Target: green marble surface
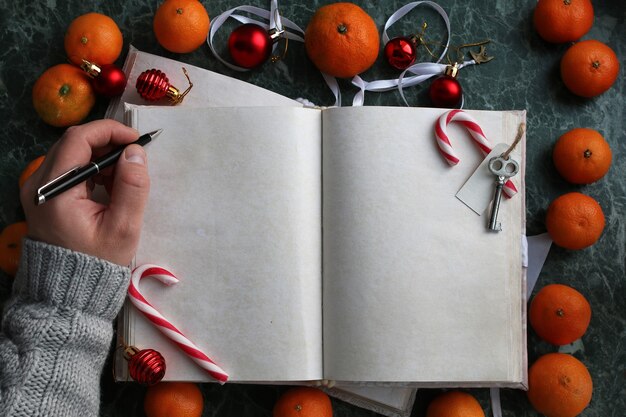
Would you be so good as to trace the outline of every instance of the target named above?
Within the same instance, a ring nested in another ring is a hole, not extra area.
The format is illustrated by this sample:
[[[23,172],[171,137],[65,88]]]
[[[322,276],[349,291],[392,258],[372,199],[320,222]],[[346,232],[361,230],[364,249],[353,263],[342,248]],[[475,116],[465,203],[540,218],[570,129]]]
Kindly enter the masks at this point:
[[[534,31],[531,16],[536,0],[441,0],[440,4],[451,17],[453,45],[491,39],[488,51],[497,58],[488,64],[462,69],[459,79],[465,91],[465,109],[528,110],[527,173],[527,226],[529,235],[545,232],[544,217],[549,203],[557,196],[570,191],[580,191],[598,199],[608,220],[602,238],[592,247],[577,252],[552,247],[537,287],[550,283],[563,283],[574,286],[588,298],[593,308],[592,324],[582,340],[584,347],[573,354],[587,365],[594,380],[593,400],[581,416],[614,417],[626,415],[626,140],[624,120],[624,58],[626,54],[626,6],[622,0],[595,1],[595,23],[584,39],[596,39],[607,43],[616,51],[622,66],[618,80],[610,90],[595,99],[581,99],[569,93],[559,78],[559,60],[569,45],[551,45],[542,41]],[[277,64],[268,64],[253,72],[243,74],[229,70],[215,59],[206,44],[193,53],[182,55],[168,53],[157,44],[152,31],[152,19],[159,1],[125,0],[87,0],[14,2],[0,0],[0,126],[0,228],[24,218],[18,199],[17,178],[28,161],[45,152],[64,130],[47,126],[36,116],[31,103],[31,90],[36,79],[48,67],[66,61],[63,45],[64,32],[73,18],[87,12],[96,11],[112,16],[124,34],[124,49],[119,61],[120,66],[131,43],[141,50],[174,58],[244,80],[293,98],[304,97],[318,104],[332,105],[333,99],[321,76],[308,60],[301,44],[291,42],[287,59]],[[592,185],[576,186],[566,183],[555,170],[551,158],[552,145],[563,132],[575,127],[587,127],[600,130],[613,149],[613,166],[606,177]],[[284,388],[278,387],[204,384],[202,388],[206,399],[205,416],[270,416],[273,404]],[[114,384],[107,368],[102,378],[102,416],[142,416],[143,387],[133,384]],[[391,29],[390,36],[414,33],[425,19],[430,25],[427,34],[432,41],[444,40],[443,24],[435,13],[425,8],[418,8]],[[328,1],[281,1],[280,6],[283,14],[304,28],[313,12]],[[536,416],[522,391],[504,390],[502,396],[504,416]],[[371,14],[381,30],[388,16],[407,2],[366,0],[356,2]],[[531,329],[529,333],[529,361],[557,349],[538,339]],[[403,105],[396,91],[366,96],[366,105]],[[428,106],[427,83],[405,91],[411,106]],[[369,80],[395,76],[381,56],[364,77]],[[211,17],[242,3],[231,0],[203,0]],[[335,416],[373,416],[370,412],[333,400]],[[428,402],[437,390],[420,390],[412,416],[423,416]],[[10,293],[12,279],[0,272],[0,301],[4,302]],[[487,390],[473,390],[487,414],[491,413]],[[108,101],[100,99],[88,119],[102,118]],[[347,81],[341,81],[345,106],[356,90]],[[217,41],[222,52],[225,38],[235,24],[228,24]],[[249,4],[269,8],[269,1],[249,0]]]

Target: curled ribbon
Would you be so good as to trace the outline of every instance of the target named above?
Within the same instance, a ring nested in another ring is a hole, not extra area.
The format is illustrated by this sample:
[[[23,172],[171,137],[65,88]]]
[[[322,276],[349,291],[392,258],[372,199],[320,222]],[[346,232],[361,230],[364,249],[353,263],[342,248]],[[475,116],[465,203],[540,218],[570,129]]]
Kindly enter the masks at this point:
[[[367,81],[357,75],[352,78],[351,83],[360,89],[353,98],[352,106],[363,106],[366,91],[377,92],[389,91],[397,88],[405,104],[409,106],[402,88],[417,85],[434,76],[444,74],[447,65],[439,63],[445,56],[449,47],[451,31],[449,17],[443,8],[435,2],[426,0],[408,3],[392,14],[385,24],[382,36],[383,45],[389,41],[387,30],[399,20],[419,5],[433,8],[442,18],[446,26],[446,41],[444,49],[436,62],[424,62],[415,64],[403,71],[397,79],[391,79]],[[281,16],[278,10],[278,0],[270,0],[270,11],[258,7],[247,5],[238,6],[220,14],[213,20],[207,38],[207,42],[213,54],[218,60],[231,69],[242,72],[249,71],[249,69],[235,65],[222,58],[217,52],[214,45],[214,37],[218,31],[228,18],[232,18],[244,24],[249,23],[254,23],[268,30],[273,29],[284,30],[284,36],[291,40],[304,42],[304,30],[290,20]],[[323,77],[335,99],[334,106],[340,107],[342,103],[341,91],[337,80],[334,76],[321,72]],[[238,12],[245,12],[269,21],[268,24],[237,13]],[[473,59],[459,64],[459,69],[469,65],[477,64]],[[407,77],[407,73],[413,74]]]
[[[207,38],[207,42],[214,56],[225,65],[234,70],[244,72],[250,70],[231,63],[222,58],[217,52],[213,43],[213,39],[216,33],[228,18],[232,18],[244,24],[249,23],[253,23],[259,25],[267,30],[272,29],[284,30],[283,36],[291,40],[304,42],[304,31],[296,24],[290,20],[281,16],[278,10],[278,0],[271,0],[270,11],[258,7],[246,5],[236,7],[226,11],[217,16],[213,21]],[[249,17],[238,14],[235,12],[246,12],[269,21],[269,23],[258,21]]]
[[[200,367],[209,373],[209,375],[223,385],[228,379],[229,375],[216,364],[203,352],[185,336],[168,320],[148,302],[139,290],[139,281],[144,278],[149,277],[155,278],[164,284],[170,286],[180,281],[169,271],[159,266],[150,264],[145,264],[134,269],[131,276],[131,281],[128,291],[129,298],[133,305],[160,331],[173,342]]]
[[[414,64],[402,72],[398,79],[377,80],[369,82],[356,75],[351,83],[361,90],[355,95],[353,102],[353,106],[363,106],[366,91],[379,92],[389,91],[397,88],[403,100],[408,107],[409,105],[404,95],[403,87],[410,87],[418,84],[434,76],[443,74],[447,66],[439,62],[445,57],[449,47],[451,30],[449,17],[443,8],[436,3],[431,1],[417,1],[406,4],[391,15],[385,24],[382,36],[383,45],[390,41],[387,31],[390,27],[415,8],[419,6],[425,6],[433,8],[442,18],[446,26],[447,33],[444,49],[436,62],[425,62]],[[472,60],[460,64],[459,68],[476,63]],[[406,78],[407,73],[414,74]]]

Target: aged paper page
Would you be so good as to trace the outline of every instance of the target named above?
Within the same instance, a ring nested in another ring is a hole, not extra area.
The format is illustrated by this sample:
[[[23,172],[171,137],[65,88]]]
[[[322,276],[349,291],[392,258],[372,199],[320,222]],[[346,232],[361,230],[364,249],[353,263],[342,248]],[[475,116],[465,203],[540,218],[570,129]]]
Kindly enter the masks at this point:
[[[308,380],[321,378],[321,232],[320,111],[298,108],[220,108],[140,107],[131,110],[133,125],[142,133],[162,128],[164,132],[147,147],[151,189],[136,264],[155,263],[171,270],[180,278],[180,283],[168,288],[153,280],[143,279],[141,287],[147,299],[236,381]],[[130,344],[159,350],[167,360],[166,380],[210,380],[208,376],[154,328],[134,309],[130,309]]]
[[[525,334],[523,330],[521,238],[524,212],[523,193],[502,203],[499,219],[505,229],[498,233],[487,231],[487,215],[479,216],[455,198],[455,194],[480,163],[482,156],[462,127],[451,123],[447,132],[462,161],[451,168],[439,153],[433,135],[435,122],[445,109],[364,107],[325,110],[323,116],[324,324],[325,378],[342,381],[407,382],[482,385],[497,383],[518,385],[524,379],[523,364]],[[514,141],[517,123],[506,133],[507,119],[502,112],[470,111],[493,143]],[[516,179],[519,189],[523,189],[523,169]],[[521,121],[523,113],[516,113],[515,120]],[[517,151],[514,156],[523,164]]]

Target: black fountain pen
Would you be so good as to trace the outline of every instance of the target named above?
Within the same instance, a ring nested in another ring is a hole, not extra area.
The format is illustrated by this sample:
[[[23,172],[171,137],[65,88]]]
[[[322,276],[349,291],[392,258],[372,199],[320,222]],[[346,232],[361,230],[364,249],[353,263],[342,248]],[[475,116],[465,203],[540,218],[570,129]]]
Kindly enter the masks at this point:
[[[40,205],[48,201],[54,197],[85,181],[98,173],[102,170],[116,163],[126,147],[131,144],[135,144],[143,146],[147,144],[161,133],[163,129],[159,129],[152,132],[142,135],[135,141],[127,145],[121,146],[109,153],[84,166],[75,167],[66,172],[39,188],[35,197],[35,204]]]

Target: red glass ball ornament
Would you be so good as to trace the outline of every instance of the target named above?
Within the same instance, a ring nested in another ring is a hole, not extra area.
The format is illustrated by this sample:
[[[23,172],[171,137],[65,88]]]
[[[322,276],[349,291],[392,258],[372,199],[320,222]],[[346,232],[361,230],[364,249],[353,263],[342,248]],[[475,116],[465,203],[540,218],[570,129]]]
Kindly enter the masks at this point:
[[[166,74],[159,70],[152,68],[154,69],[147,70],[141,73],[137,79],[136,86],[137,91],[142,98],[149,101],[156,101],[166,96],[171,86],[167,77]]]
[[[393,67],[400,70],[404,70],[410,66],[415,62],[417,55],[417,50],[415,42],[411,38],[405,37],[397,37],[388,41],[384,49],[384,55],[388,63]]]
[[[256,68],[265,62],[270,56],[272,49],[273,41],[270,36],[269,32],[259,25],[252,23],[246,23],[233,30],[228,41],[228,48],[232,59],[235,64],[241,67],[249,69]]]
[[[109,98],[117,96],[122,94],[126,86],[127,80],[124,72],[113,64],[108,64],[100,66],[89,61],[82,59],[81,69],[86,72],[90,79],[95,92]]]
[[[113,64],[101,65],[101,70],[99,75],[92,79],[92,84],[96,93],[97,93],[109,98],[117,96],[122,94],[126,85],[127,81],[126,77],[123,71],[114,65]]]
[[[130,376],[136,381],[142,384],[153,385],[161,381],[165,374],[166,368],[165,360],[159,352],[152,349],[145,349],[137,351],[135,348],[134,353],[130,352],[130,356],[128,366]]]
[[[462,96],[462,87],[456,78],[449,75],[443,75],[434,80],[430,86],[429,92],[429,96],[433,105],[436,107],[445,108],[455,108],[460,104]]]

